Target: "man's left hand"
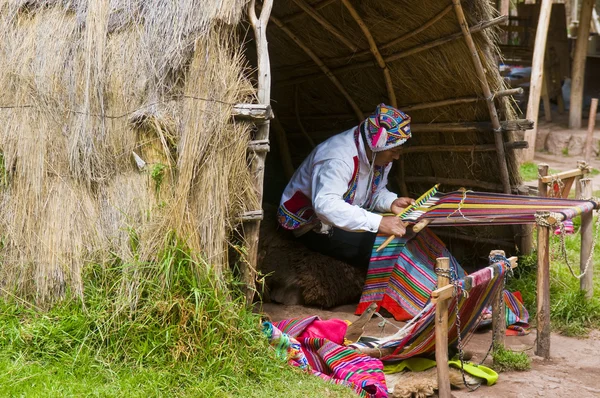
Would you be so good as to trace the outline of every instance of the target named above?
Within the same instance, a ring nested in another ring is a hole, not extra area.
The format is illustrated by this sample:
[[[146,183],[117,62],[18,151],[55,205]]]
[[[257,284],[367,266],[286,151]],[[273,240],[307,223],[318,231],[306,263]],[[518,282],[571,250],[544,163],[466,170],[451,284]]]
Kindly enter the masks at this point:
[[[400,197],[396,199],[395,199],[391,206],[391,210],[394,214],[398,214],[400,213],[407,207],[415,202],[415,200],[411,198],[405,197]]]

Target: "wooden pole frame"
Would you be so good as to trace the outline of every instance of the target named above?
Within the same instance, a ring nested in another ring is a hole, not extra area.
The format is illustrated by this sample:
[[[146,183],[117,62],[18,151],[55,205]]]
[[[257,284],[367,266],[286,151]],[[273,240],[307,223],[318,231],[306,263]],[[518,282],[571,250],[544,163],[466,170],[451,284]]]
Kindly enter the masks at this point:
[[[574,129],[580,129],[582,125],[582,112],[583,100],[584,78],[591,21],[592,11],[596,0],[582,0],[578,31],[573,58],[572,70],[571,93],[569,113],[569,128]]]
[[[541,5],[539,18],[537,26],[532,63],[530,90],[526,114],[526,118],[534,121],[534,129],[526,132],[523,138],[529,142],[529,148],[522,152],[522,157],[524,161],[529,161],[533,160],[535,149],[535,144],[537,133],[537,129],[540,99],[543,81],[544,61],[548,31],[553,0],[541,0]]]
[[[463,10],[461,4],[460,0],[452,0],[454,7],[456,16],[459,23],[466,42],[471,54],[473,64],[477,73],[483,93],[488,109],[494,133],[494,138],[497,150],[497,157],[500,174],[500,178],[503,188],[504,193],[511,193],[510,181],[504,147],[503,134],[493,96],[488,83],[485,71],[474,42]]]
[[[593,245],[593,211],[581,214],[580,239],[581,240],[580,253],[580,272],[585,274],[580,280],[580,290],[584,291],[586,299],[590,299],[593,297],[594,287],[593,279],[594,275],[594,266],[593,259],[590,260],[589,267],[587,263],[592,251]],[[578,180],[581,185],[581,193],[583,199],[590,199],[592,196],[592,180],[588,178]]]
[[[438,393],[440,398],[451,398],[451,387],[449,377],[448,352],[448,305],[449,299],[441,299],[436,302],[435,329],[435,353],[438,381]],[[437,291],[444,288],[450,284],[450,280],[445,273],[450,272],[450,259],[447,257],[436,258],[436,268],[446,271],[438,274],[437,281]]]
[[[271,91],[271,78],[270,63],[266,30],[273,4],[273,0],[264,0],[259,17],[256,13],[256,0],[251,0],[249,4],[248,13],[253,30],[257,49],[258,75],[257,98],[260,103],[269,106]],[[244,233],[248,250],[246,262],[241,271],[243,281],[246,287],[246,299],[248,304],[252,303],[255,293],[255,284],[258,261],[258,249],[260,225],[260,219],[245,222]],[[251,152],[250,167],[254,180],[258,203],[262,204],[266,151]],[[255,141],[268,140],[270,123],[266,120],[259,125],[254,139]]]

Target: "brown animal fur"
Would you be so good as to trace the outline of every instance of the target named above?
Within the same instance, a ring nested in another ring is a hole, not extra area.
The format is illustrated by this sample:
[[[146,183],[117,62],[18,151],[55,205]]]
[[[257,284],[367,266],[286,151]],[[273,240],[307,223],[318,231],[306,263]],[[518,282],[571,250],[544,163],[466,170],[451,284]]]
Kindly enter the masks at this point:
[[[357,301],[362,291],[366,276],[366,271],[362,271],[343,262],[310,250],[297,241],[290,232],[279,227],[276,218],[276,207],[265,203],[264,208],[264,219],[261,224],[259,258],[259,269],[263,275],[266,275],[267,299],[287,305],[313,305],[328,308]]]

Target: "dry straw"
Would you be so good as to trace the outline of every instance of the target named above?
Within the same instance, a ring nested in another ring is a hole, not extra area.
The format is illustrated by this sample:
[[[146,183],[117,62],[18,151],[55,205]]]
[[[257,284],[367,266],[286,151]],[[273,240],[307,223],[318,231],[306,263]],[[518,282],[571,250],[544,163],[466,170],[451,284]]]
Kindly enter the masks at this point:
[[[47,304],[71,291],[83,295],[82,270],[88,263],[120,260],[130,265],[123,279],[123,295],[135,302],[142,273],[136,267],[153,258],[169,231],[175,231],[201,256],[220,271],[227,265],[228,240],[243,211],[257,207],[247,166],[246,149],[250,134],[249,125],[234,123],[230,117],[232,104],[250,100],[252,92],[233,27],[240,20],[246,0],[187,0],[175,2],[152,0],[99,0],[89,1],[45,0],[2,1],[0,5],[0,146],[9,182],[0,189],[0,225],[3,242],[0,266],[1,289]],[[141,169],[134,156],[146,163]]]

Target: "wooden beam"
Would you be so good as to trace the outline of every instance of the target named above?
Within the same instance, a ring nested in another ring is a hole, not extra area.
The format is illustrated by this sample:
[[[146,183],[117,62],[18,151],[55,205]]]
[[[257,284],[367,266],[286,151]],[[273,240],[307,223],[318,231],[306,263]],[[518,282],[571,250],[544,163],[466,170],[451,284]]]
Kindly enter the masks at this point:
[[[364,119],[364,115],[356,103],[338,79],[334,76],[332,72],[312,50],[308,47],[278,19],[272,16],[271,20],[291,39],[313,60],[336,87],[344,97],[353,109],[358,120],[360,123]]]
[[[264,0],[259,17],[256,13],[256,0],[250,0],[248,14],[253,30],[257,49],[258,74],[257,97],[259,102],[266,106],[270,105],[271,81],[270,62],[267,41],[266,30],[273,4],[273,0]],[[248,304],[252,303],[256,290],[255,285],[258,260],[258,249],[260,225],[260,219],[255,219],[244,224],[244,235],[248,248],[246,261],[241,270],[242,280],[246,287],[246,300]],[[262,204],[266,150],[250,155],[250,169],[254,179],[258,202]],[[270,124],[268,120],[258,125],[254,141],[268,141]]]
[[[556,179],[565,179],[573,177],[582,176],[583,176],[587,173],[584,170],[580,169],[574,169],[570,170],[554,174],[542,176],[541,181],[546,184],[547,184],[551,182]]]
[[[246,120],[250,120],[256,122],[263,122],[268,120],[273,119],[273,113],[270,104],[235,104],[232,110],[232,116],[236,119]]]
[[[593,296],[594,288],[594,260],[591,256],[593,247],[593,211],[581,214],[581,218],[580,237],[581,241],[580,256],[580,272],[583,275],[580,280],[580,289],[585,292],[585,297],[590,300]],[[592,197],[592,183],[591,179],[582,179],[581,182],[583,186],[582,193],[582,197],[588,199]]]
[[[295,21],[304,17],[308,15],[305,12],[301,11],[281,18],[281,21],[287,24],[287,23]],[[324,0],[311,6],[316,10],[319,10],[326,7],[331,4],[337,1],[338,0]]]
[[[454,133],[484,133],[494,131],[491,122],[463,122],[461,123],[431,123],[427,124],[421,123],[411,123],[411,131],[414,133],[443,133],[447,132]],[[516,120],[506,121],[501,122],[501,127],[503,132],[514,131],[523,131],[533,128],[533,121],[526,119],[520,119]]]
[[[435,354],[437,366],[438,386],[438,394],[440,398],[451,398],[451,389],[449,377],[448,352],[448,300],[441,300],[436,303],[435,328]],[[450,270],[450,261],[448,257],[436,258],[436,268],[449,272]],[[437,281],[437,285],[438,289],[443,288],[450,284],[450,280],[442,274],[438,274]]]
[[[548,226],[538,225],[537,232],[538,236],[537,249],[538,256],[537,267],[537,334],[536,355],[549,359],[550,357],[550,337],[551,333],[550,320],[550,281],[549,268],[550,264],[549,255],[549,243],[550,229]]]
[[[366,38],[369,44],[369,48],[378,65],[382,70],[388,96],[389,103],[395,108],[398,106],[389,69],[379,50],[376,42],[366,24],[349,0],[341,0],[344,5],[359,26]]]
[[[464,35],[460,32],[458,33],[449,35],[445,37],[398,52],[385,57],[386,64],[439,46],[455,40],[459,39]],[[331,72],[335,74],[371,67],[376,65],[371,61],[355,62],[335,68],[331,68]],[[320,73],[297,76],[290,79],[278,82],[279,85],[286,85],[302,83],[318,79],[323,77]],[[475,33],[490,27],[497,25],[506,21],[507,17],[503,16],[472,26],[470,32]],[[329,60],[324,60],[328,62]]]
[[[454,295],[454,290],[455,290],[453,285],[447,285],[445,286],[437,289],[431,292],[431,302],[433,303],[437,303],[438,301],[451,299]]]
[[[285,131],[278,118],[276,118],[271,121],[272,128],[275,135],[276,141],[278,145],[279,153],[283,168],[285,177],[289,181],[293,175],[295,169],[292,162],[287,135]]]
[[[497,150],[495,144],[480,144],[478,145],[439,145],[417,146],[411,146],[404,148],[400,147],[400,154],[419,153],[453,152],[458,152],[462,153],[467,152],[493,152]],[[526,141],[516,141],[512,142],[508,142],[504,144],[505,149],[513,150],[526,148],[528,144]]]
[[[438,177],[416,176],[406,176],[404,181],[411,183],[422,183],[433,184],[438,183],[451,186],[465,187],[467,188],[476,187],[486,189],[493,191],[502,191],[502,185],[500,184],[469,179],[457,179]]]
[[[478,53],[462,8],[460,0],[453,0],[456,15],[462,30],[465,40],[470,51],[473,64],[477,73],[478,78],[488,109],[494,132],[494,137],[497,153],[497,157],[501,183],[502,183],[504,193],[511,193],[510,181],[504,147],[504,142],[503,135],[497,111],[482,62]]]
[[[522,153],[522,157],[524,161],[532,161],[534,156],[537,131],[537,126],[539,111],[540,98],[543,81],[544,61],[551,10],[553,1],[551,0],[541,0],[540,12],[536,32],[532,65],[529,96],[526,114],[526,118],[534,121],[534,129],[529,131],[525,132],[524,139],[529,142],[529,148]]]
[[[261,153],[261,152],[265,153],[270,151],[270,144],[268,139],[262,139],[258,140],[255,140],[249,141],[248,146],[248,150],[257,153]]]
[[[241,214],[241,220],[245,222],[250,221],[263,220],[263,210],[253,210],[251,211],[247,211]]]
[[[327,31],[337,38],[341,42],[353,52],[357,52],[358,47],[353,43],[340,31],[328,21],[323,17],[310,5],[304,0],[291,0],[312,18],[318,23]],[[285,25],[282,21],[281,23]]]
[[[585,68],[589,38],[591,18],[595,0],[582,0],[578,32],[573,56],[570,105],[569,112],[569,128],[574,129],[580,129],[582,125],[582,114],[583,96]]]
[[[584,159],[586,162],[590,162],[592,157],[593,147],[593,135],[595,127],[597,109],[598,105],[598,98],[592,98],[591,102],[589,115],[588,120],[588,128],[586,136],[586,141],[584,149]]]

